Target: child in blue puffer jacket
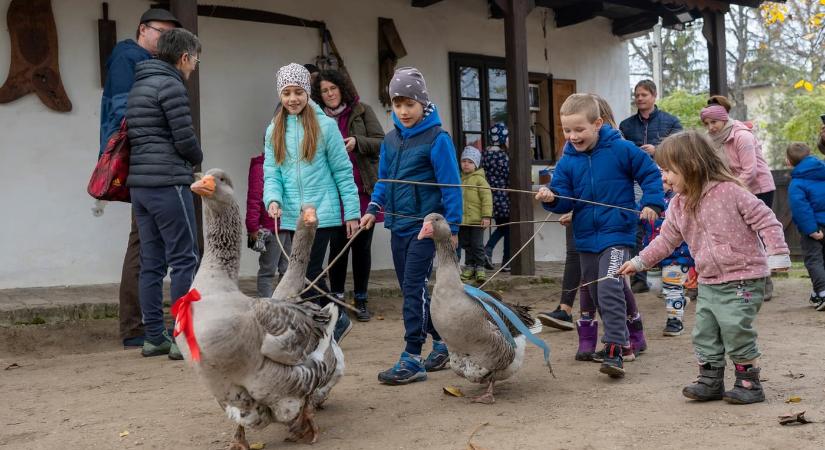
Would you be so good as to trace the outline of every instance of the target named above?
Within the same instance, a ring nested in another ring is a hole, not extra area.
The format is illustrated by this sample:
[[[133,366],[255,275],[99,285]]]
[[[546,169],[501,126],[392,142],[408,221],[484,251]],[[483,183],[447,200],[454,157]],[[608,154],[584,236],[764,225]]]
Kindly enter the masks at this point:
[[[461,188],[388,183],[377,181],[368,207],[361,221],[361,227],[371,228],[375,221],[375,215],[382,209],[386,214],[384,224],[391,233],[391,247],[394,266],[402,292],[405,348],[395,366],[378,374],[379,381],[384,384],[400,385],[427,380],[427,373],[448,368],[449,354],[446,345],[433,327],[430,315],[430,298],[427,287],[435,253],[434,240],[416,238],[421,228],[421,219],[433,212],[442,214],[451,227],[453,247],[457,245],[458,228],[462,220],[463,201]],[[461,183],[456,152],[449,135],[443,130],[436,106],[430,102],[424,78],[417,68],[405,67],[396,70],[389,84],[389,93],[392,102],[394,129],[387,133],[380,150],[378,178],[404,180],[456,185]],[[428,334],[433,338],[433,348],[427,358],[422,360],[421,351]]]
[[[810,298],[810,303],[819,311],[825,311],[825,249],[823,231],[825,227],[825,162],[809,154],[811,149],[803,143],[791,143],[786,150],[787,162],[793,168],[788,193],[793,219],[800,233],[805,266],[810,276],[813,287]]]
[[[694,269],[695,264],[690,254],[687,243],[682,242],[669,257],[665,258],[657,265],[661,268],[662,290],[664,295],[667,315],[667,321],[663,332],[663,336],[677,336],[681,334],[684,328],[683,324],[684,310],[687,304],[685,293],[685,286],[692,276],[695,280],[696,274]],[[647,247],[659,233],[665,218],[665,211],[663,211],[655,221],[647,220],[642,220],[641,223],[644,229],[643,247]],[[666,206],[676,194],[666,182],[664,184],[665,194],[664,198]]]
[[[561,214],[573,211],[573,229],[576,247],[579,252],[583,282],[601,280],[588,286],[592,297],[598,306],[605,330],[602,340],[604,344],[604,358],[599,371],[615,378],[624,377],[622,347],[630,344],[627,322],[627,307],[624,291],[624,279],[617,275],[620,267],[629,257],[630,250],[635,244],[639,215],[648,220],[655,220],[664,207],[662,184],[659,170],[651,158],[634,144],[622,138],[618,131],[603,122],[598,101],[590,94],[573,94],[565,100],[560,109],[560,116],[565,139],[564,157],[560,159],[550,185],[539,189],[535,199],[542,201],[545,209]],[[634,181],[639,183],[643,191],[641,212],[635,212]],[[592,202],[599,202],[610,206],[597,205]],[[586,200],[590,202],[573,201],[572,199]]]

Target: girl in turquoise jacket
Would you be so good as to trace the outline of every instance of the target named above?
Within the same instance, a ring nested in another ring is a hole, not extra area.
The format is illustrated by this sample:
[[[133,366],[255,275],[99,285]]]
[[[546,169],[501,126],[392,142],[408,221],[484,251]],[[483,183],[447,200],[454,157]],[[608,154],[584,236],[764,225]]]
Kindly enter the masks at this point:
[[[318,227],[310,254],[307,277],[313,279],[320,274],[330,237],[344,225],[349,238],[359,227],[360,207],[357,189],[354,182],[352,166],[336,122],[328,117],[315,103],[309,100],[310,88],[310,74],[303,66],[293,63],[278,69],[277,84],[281,105],[266,133],[264,172],[264,202],[270,215],[274,218],[280,217],[283,229],[294,230],[303,205],[312,205],[317,209]],[[342,309],[334,337],[338,340],[351,328],[350,320]],[[320,293],[310,289],[305,295],[314,297]],[[328,292],[325,282],[319,282],[318,287]]]

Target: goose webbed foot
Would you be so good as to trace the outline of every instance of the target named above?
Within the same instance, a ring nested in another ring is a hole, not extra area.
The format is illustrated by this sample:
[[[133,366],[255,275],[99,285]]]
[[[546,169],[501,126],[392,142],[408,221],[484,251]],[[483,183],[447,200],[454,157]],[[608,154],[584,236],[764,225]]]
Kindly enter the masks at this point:
[[[485,393],[479,396],[472,399],[472,402],[477,403],[487,404],[491,404],[495,403],[495,399],[493,394],[494,386],[494,381],[490,381],[488,385],[487,389]]]
[[[311,444],[316,443],[319,433],[319,429],[314,420],[315,409],[307,403],[303,408],[300,414],[292,423],[289,428],[290,436],[286,438],[286,441],[293,442],[303,442]]]
[[[242,425],[238,425],[238,426],[233,437],[233,441],[230,443],[229,450],[249,450],[249,444],[246,438],[245,434],[245,430]]]

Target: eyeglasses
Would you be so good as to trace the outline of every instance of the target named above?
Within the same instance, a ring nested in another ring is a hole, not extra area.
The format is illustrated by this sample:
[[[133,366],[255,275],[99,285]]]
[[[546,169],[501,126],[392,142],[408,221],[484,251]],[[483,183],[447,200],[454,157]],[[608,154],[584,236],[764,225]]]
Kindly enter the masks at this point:
[[[200,59],[189,53],[186,54],[195,61],[196,68],[198,65],[199,67],[200,61],[201,63]]]
[[[161,34],[169,30],[167,29],[162,29],[152,26],[147,23],[143,24],[148,28],[152,29],[156,31]]]
[[[339,90],[338,87],[333,85],[328,88],[320,90],[323,95],[331,94],[331,93]]]

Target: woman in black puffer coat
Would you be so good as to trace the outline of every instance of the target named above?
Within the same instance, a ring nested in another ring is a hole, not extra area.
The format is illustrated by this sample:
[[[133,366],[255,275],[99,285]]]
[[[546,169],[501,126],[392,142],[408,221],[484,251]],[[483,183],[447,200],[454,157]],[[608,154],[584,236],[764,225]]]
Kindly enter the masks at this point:
[[[173,301],[188,293],[198,265],[198,251],[193,198],[189,186],[194,181],[193,168],[202,162],[203,156],[193,126],[188,97],[184,82],[196,68],[201,47],[198,38],[184,29],[178,28],[164,32],[158,40],[158,59],[143,61],[136,65],[135,80],[127,101],[126,120],[131,149],[129,176],[127,180],[140,238],[140,260],[139,295],[146,337],[142,351],[143,356],[154,356],[168,354],[170,359],[182,359],[180,352],[164,326],[162,303],[162,288],[167,269],[171,267],[171,297]]]

